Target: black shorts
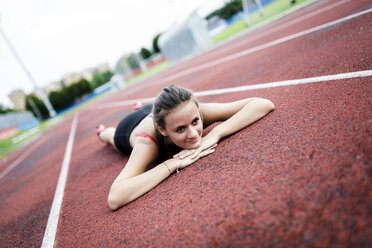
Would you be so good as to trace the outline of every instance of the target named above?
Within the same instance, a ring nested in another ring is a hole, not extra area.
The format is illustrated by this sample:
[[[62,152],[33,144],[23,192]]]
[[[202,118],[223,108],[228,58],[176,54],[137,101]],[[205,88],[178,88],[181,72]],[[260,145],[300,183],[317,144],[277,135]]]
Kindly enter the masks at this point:
[[[152,109],[152,104],[148,104],[133,112],[124,117],[119,123],[116,129],[114,137],[114,143],[116,148],[121,152],[126,154],[130,154],[132,150],[131,146],[129,141],[130,135],[134,128],[147,116],[151,113]]]

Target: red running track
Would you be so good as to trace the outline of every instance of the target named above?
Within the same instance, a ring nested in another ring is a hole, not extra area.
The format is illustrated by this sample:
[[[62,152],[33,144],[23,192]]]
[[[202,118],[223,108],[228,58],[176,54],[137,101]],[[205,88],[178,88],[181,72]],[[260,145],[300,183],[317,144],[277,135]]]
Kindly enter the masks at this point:
[[[280,26],[341,1],[330,0],[317,2],[260,29],[174,67],[154,77],[100,101],[82,110],[78,113],[78,122],[54,247],[142,247],[146,246],[161,247],[228,247],[371,247],[372,221],[371,165],[372,143],[371,117],[372,87],[371,76],[212,95],[200,97],[202,101],[225,102],[253,96],[268,98],[276,104],[276,110],[260,121],[220,142],[215,153],[171,176],[144,196],[115,212],[110,211],[106,202],[109,187],[128,159],[98,141],[94,133],[95,124],[116,125],[123,115],[132,111],[129,105],[96,110],[107,103],[152,97],[171,81],[182,86],[201,91],[312,77],[371,70],[372,60],[371,52],[372,14],[368,13],[296,38],[230,60],[226,57],[258,46],[372,8],[372,3],[366,0],[346,1],[315,16],[285,27]],[[0,174],[24,154],[28,155],[16,167],[0,180],[0,247],[34,247],[41,246],[71,126],[72,116],[55,126],[33,143],[9,155],[0,165]],[[227,61],[201,69],[205,64],[221,59]]]

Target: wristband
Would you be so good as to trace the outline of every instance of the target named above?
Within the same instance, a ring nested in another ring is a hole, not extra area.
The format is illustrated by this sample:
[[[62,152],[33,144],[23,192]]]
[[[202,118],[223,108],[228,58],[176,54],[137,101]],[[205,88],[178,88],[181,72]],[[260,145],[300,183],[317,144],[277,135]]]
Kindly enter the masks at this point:
[[[177,170],[177,175],[179,172],[179,170],[182,165],[182,159],[180,159],[180,164],[178,166],[176,172]]]

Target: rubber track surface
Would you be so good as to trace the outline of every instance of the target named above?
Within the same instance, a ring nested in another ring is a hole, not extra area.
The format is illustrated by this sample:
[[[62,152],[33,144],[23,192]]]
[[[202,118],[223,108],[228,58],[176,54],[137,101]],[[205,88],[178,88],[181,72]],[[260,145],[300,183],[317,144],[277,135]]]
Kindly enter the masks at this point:
[[[129,158],[98,142],[93,130],[98,123],[115,126],[124,115],[132,111],[129,105],[96,110],[107,103],[152,97],[165,86],[172,83],[200,91],[367,70],[372,70],[372,13],[366,14],[280,44],[203,69],[199,66],[280,38],[371,8],[372,4],[369,0],[348,1],[320,14],[276,31],[276,27],[341,1],[325,0],[317,2],[262,28],[176,66],[139,84],[112,95],[80,111],[76,133],[55,243],[56,247],[372,247],[372,167],[371,163],[372,145],[372,77],[364,77],[200,97],[203,102],[225,102],[256,96],[271,99],[276,106],[275,111],[247,128],[221,141],[213,154],[198,161],[177,174],[172,175],[144,196],[114,212],[110,211],[106,202],[110,186]],[[35,145],[41,145],[0,181],[0,247],[37,247],[41,244],[71,125],[71,116],[54,127],[32,144],[9,156],[0,166],[0,173],[26,150]],[[194,72],[184,73],[193,68]]]

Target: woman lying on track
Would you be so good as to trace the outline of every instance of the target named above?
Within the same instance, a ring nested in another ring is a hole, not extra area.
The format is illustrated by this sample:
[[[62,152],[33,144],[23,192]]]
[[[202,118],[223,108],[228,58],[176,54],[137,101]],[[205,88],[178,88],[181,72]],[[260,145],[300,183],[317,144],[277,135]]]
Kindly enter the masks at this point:
[[[252,98],[226,103],[200,103],[190,90],[172,85],[167,87],[157,96],[153,105],[146,105],[126,116],[116,128],[105,128],[101,125],[96,131],[101,140],[111,145],[119,151],[130,155],[128,162],[113,183],[108,196],[108,204],[111,209],[115,210],[145,194],[174,172],[186,167],[203,157],[213,153],[216,146],[220,139],[236,132],[248,126],[266,115],[275,108],[271,101],[260,98]],[[171,158],[146,171],[148,165],[156,160],[164,151],[166,145],[174,145],[184,149]],[[203,137],[203,128],[216,122],[223,122],[211,130],[207,135]]]

